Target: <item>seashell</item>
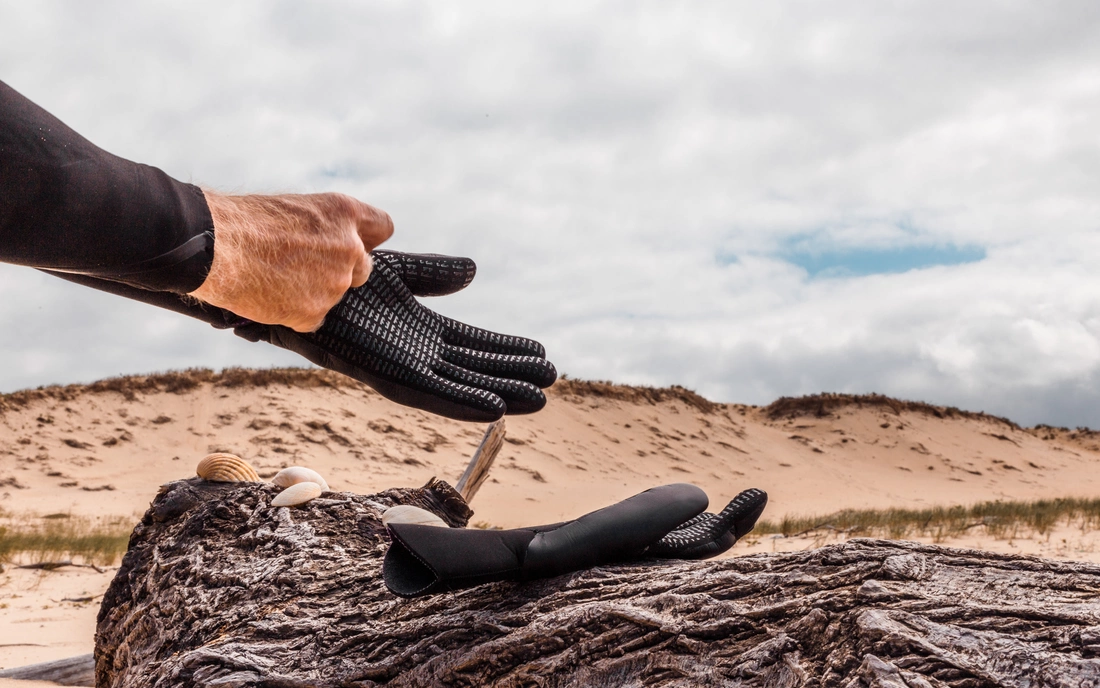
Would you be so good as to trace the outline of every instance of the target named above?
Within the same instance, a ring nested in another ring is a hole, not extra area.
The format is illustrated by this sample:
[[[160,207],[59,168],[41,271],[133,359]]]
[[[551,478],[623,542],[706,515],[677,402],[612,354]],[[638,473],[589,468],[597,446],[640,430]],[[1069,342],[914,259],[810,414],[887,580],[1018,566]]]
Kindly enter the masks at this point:
[[[285,489],[281,492],[272,500],[271,505],[275,507],[285,507],[301,505],[319,496],[322,492],[321,486],[316,483],[310,482],[299,482]]]
[[[298,483],[305,482],[312,482],[320,485],[323,491],[330,491],[329,485],[320,474],[309,468],[297,466],[293,466],[280,470],[272,479],[273,484],[286,488]]]
[[[254,468],[240,457],[226,453],[215,453],[207,456],[199,462],[196,471],[198,476],[206,481],[219,482],[259,482],[260,478]]]
[[[382,522],[385,526],[391,523],[413,524],[446,527],[450,526],[435,514],[423,509],[409,505],[397,505],[386,510],[381,517]]]

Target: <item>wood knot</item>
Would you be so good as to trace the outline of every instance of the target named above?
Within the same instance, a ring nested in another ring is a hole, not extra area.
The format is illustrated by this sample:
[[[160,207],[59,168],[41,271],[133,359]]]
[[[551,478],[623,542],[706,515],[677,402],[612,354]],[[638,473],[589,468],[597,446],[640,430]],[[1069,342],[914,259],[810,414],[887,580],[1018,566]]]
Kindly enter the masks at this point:
[[[917,553],[910,553],[903,555],[897,555],[886,558],[882,566],[882,571],[888,576],[896,579],[917,581],[929,579],[932,572],[932,566],[925,555]]]
[[[859,596],[873,600],[877,600],[895,597],[895,594],[880,582],[872,579],[863,582],[857,592]]]

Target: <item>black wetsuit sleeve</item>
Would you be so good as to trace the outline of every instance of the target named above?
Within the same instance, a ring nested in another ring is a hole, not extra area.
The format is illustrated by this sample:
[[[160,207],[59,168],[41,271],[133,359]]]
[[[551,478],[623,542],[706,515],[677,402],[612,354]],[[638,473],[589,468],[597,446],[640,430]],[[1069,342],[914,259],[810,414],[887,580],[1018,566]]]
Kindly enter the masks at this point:
[[[46,269],[99,277],[150,290],[188,293],[200,287],[209,271],[213,256],[213,223],[207,202],[199,187],[176,181],[157,168],[128,161],[100,149],[4,83],[0,81],[0,261]]]

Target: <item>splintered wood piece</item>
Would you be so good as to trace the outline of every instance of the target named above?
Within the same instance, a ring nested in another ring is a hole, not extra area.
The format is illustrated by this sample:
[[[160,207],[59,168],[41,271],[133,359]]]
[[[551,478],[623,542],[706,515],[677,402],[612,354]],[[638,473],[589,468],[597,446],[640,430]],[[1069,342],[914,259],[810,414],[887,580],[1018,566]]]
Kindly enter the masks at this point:
[[[81,686],[90,687],[95,685],[95,661],[92,653],[75,657],[13,668],[0,671],[0,678],[42,681],[50,682],[63,686]]]
[[[502,418],[489,425],[482,440],[467,467],[459,479],[455,489],[460,493],[467,503],[471,502],[476,493],[487,478],[491,467],[502,446],[506,431],[505,420]]]

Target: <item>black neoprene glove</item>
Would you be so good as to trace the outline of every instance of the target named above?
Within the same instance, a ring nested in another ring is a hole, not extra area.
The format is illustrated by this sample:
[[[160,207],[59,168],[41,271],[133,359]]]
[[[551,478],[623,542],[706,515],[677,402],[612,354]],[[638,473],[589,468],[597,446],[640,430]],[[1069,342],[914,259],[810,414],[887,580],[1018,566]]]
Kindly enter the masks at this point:
[[[166,292],[153,292],[94,277],[54,272],[49,273],[75,282],[196,317],[220,328],[230,328],[249,341],[266,341],[295,352],[318,365],[342,373],[367,384],[395,402],[459,420],[491,422],[506,414],[532,413],[541,409],[547,401],[541,389],[553,384],[557,374],[538,341],[494,333],[451,320],[422,306],[415,297],[446,295],[466,287],[474,277],[477,268],[471,259],[375,250],[372,254],[374,267],[366,285],[349,290],[326,317],[324,325],[314,333],[300,333],[283,326],[255,323],[227,311]]]
[[[388,528],[393,542],[384,558],[383,577],[388,590],[402,597],[413,597],[503,580],[519,581],[550,577],[600,565],[637,561],[647,558],[673,558],[696,559],[717,555],[729,549],[739,537],[750,531],[766,505],[767,495],[758,489],[744,491],[718,515],[701,513],[709,504],[705,492],[691,484],[675,484],[654,488],[616,504],[562,524],[507,530],[458,529],[424,525],[390,523]]]
[[[235,327],[236,333],[253,341],[261,339],[298,353],[310,361],[366,383],[391,400],[459,420],[491,422],[506,414],[532,413],[541,409],[547,401],[541,389],[556,381],[556,369],[546,359],[543,347],[533,340],[494,333],[451,320],[422,306],[414,297],[446,295],[468,286],[477,271],[473,260],[435,255],[376,251],[372,253],[374,267],[366,285],[348,291],[342,300],[328,313],[320,330],[305,334],[280,326],[252,324]]]

